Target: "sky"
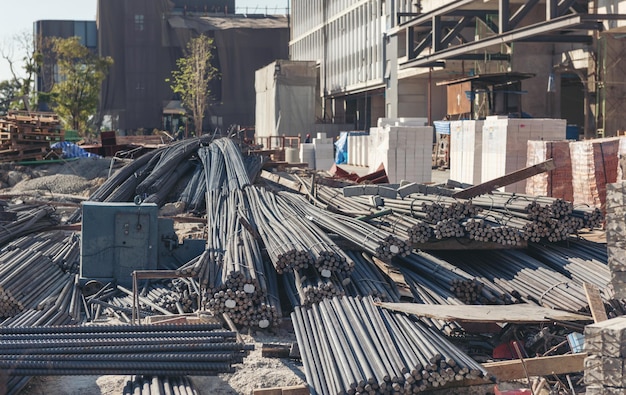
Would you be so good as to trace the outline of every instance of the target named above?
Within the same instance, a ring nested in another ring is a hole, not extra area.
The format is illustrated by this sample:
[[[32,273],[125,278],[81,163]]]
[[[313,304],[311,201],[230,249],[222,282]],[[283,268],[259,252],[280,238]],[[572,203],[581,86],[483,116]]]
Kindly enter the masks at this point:
[[[3,1],[3,21],[0,25],[0,45],[1,53],[9,55],[17,64],[17,71],[19,75],[23,75],[19,61],[24,55],[15,41],[15,35],[32,34],[34,22],[38,20],[96,20],[97,0],[16,0],[16,1]],[[284,13],[288,5],[288,0],[236,0],[237,12],[245,12],[254,13],[264,13],[266,9],[268,13]],[[0,81],[12,78],[8,63],[3,56],[0,60]]]

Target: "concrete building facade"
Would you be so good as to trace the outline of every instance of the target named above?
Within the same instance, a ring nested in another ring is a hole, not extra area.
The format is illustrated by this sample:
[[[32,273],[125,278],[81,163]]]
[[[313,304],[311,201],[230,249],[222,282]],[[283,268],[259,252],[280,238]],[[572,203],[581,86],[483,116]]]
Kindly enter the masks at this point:
[[[614,0],[591,2],[584,0],[555,1],[501,0],[497,1],[405,0],[293,0],[290,50],[291,60],[316,61],[319,68],[322,118],[326,120],[353,123],[357,129],[366,129],[380,117],[426,117],[431,122],[451,115],[448,110],[450,102],[444,82],[472,76],[513,73],[533,75],[509,86],[508,106],[488,108],[491,114],[508,115],[511,108],[521,108],[524,116],[562,118],[579,127],[587,138],[599,134],[612,135],[626,127],[623,108],[623,84],[619,84],[626,72],[618,61],[622,56],[626,2]],[[478,105],[493,106],[489,92],[467,92],[465,100],[476,100]]]
[[[175,122],[180,120],[168,116],[181,110],[178,98],[172,91],[166,80],[176,68],[176,60],[182,56],[186,44],[190,38],[203,34],[213,38],[216,50],[214,66],[218,68],[221,77],[211,85],[210,106],[205,121],[204,131],[227,128],[231,124],[254,125],[254,105],[255,101],[254,72],[275,59],[287,58],[289,30],[286,16],[246,15],[234,14],[235,0],[131,0],[100,0],[98,4],[98,29],[101,55],[113,57],[115,63],[103,87],[101,110],[106,126],[118,130],[157,129],[176,130]]]

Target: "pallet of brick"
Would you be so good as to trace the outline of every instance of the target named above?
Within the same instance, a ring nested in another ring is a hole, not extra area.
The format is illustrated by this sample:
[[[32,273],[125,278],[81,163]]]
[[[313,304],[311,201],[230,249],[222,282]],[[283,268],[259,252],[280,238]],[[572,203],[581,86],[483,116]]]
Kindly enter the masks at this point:
[[[619,138],[604,138],[591,140],[572,142],[570,144],[570,153],[572,164],[572,181],[575,204],[582,204],[604,209],[606,200],[606,185],[610,183],[615,183],[617,178]]]
[[[509,118],[505,116],[489,116],[484,120],[482,138],[482,151],[481,182],[485,182],[508,174],[526,167],[527,159],[527,142],[531,140],[566,140],[566,119],[543,119]],[[526,180],[525,180],[500,188],[506,192],[525,193],[526,187]]]
[[[459,121],[451,121],[450,126],[450,179],[467,184],[476,185],[481,183],[482,161],[482,135],[484,122],[480,120],[461,120]]]
[[[382,163],[390,183],[399,183],[403,180],[413,182],[426,183],[431,181],[432,173],[432,150],[433,128],[429,126],[384,126],[371,128],[368,154],[368,165],[370,169],[378,169]]]
[[[574,202],[572,182],[572,166],[570,152],[569,141],[542,141],[533,140],[528,142],[527,161],[527,166],[532,166],[550,159],[553,159],[556,168],[552,170],[534,176],[527,179],[526,184],[526,194],[537,196],[547,196],[567,200],[565,201]]]

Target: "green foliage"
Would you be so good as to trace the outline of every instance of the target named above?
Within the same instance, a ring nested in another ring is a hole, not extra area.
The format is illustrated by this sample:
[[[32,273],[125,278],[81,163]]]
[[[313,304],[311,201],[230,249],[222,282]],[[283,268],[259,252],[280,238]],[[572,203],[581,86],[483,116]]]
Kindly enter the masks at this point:
[[[114,61],[109,57],[100,57],[81,44],[78,37],[64,38],[53,38],[53,49],[57,63],[59,80],[54,83],[51,92],[52,107],[64,123],[65,128],[82,131],[86,131],[89,120],[97,111],[99,95],[102,82]]]
[[[192,39],[187,44],[185,56],[177,60],[177,70],[172,71],[172,79],[165,80],[171,83],[170,88],[176,93],[180,95],[183,106],[191,112],[193,118],[195,130],[198,136],[202,134],[202,126],[210,95],[210,82],[218,76],[218,70],[212,64],[214,46],[213,39],[203,35]]]
[[[14,109],[13,103],[20,94],[20,83],[14,79],[10,80],[5,80],[0,82],[0,115],[5,115],[9,110]]]

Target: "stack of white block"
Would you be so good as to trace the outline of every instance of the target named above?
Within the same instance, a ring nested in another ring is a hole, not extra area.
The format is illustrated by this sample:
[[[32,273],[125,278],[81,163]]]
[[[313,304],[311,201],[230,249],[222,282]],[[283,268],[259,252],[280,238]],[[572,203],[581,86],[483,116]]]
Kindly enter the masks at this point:
[[[482,140],[482,160],[481,183],[497,178],[526,167],[527,159],[527,141],[532,140],[564,140],[566,136],[566,120],[560,119],[527,119],[509,118],[502,116],[489,116],[484,122]],[[521,181],[503,188],[506,192],[525,193],[526,181]]]
[[[390,183],[398,183],[403,180],[422,183],[431,182],[432,159],[433,128],[429,126],[412,126],[408,127],[398,126],[387,126],[383,127],[370,128],[369,154],[369,167],[372,172],[377,170],[381,164],[385,167]]]
[[[313,143],[300,143],[300,163],[307,163],[308,168],[315,168],[316,164],[315,147]]]
[[[313,139],[314,152],[314,156],[315,160],[314,166],[308,166],[317,170],[330,170],[334,163],[334,150],[333,145],[334,143],[332,138],[327,138],[325,133],[317,133],[317,137]]]
[[[358,134],[360,135],[348,135],[347,165],[367,167],[369,163],[368,160],[368,156],[369,142],[370,136],[368,135]]]
[[[626,393],[626,375],[624,359],[626,358],[626,317],[622,316],[590,325],[585,327],[584,351],[588,354],[584,362],[584,378],[587,395],[620,395]]]
[[[450,125],[451,132],[450,141],[450,179],[464,183],[475,185],[481,183],[482,161],[482,149],[483,121],[471,120],[462,120],[460,121],[452,121]]]

